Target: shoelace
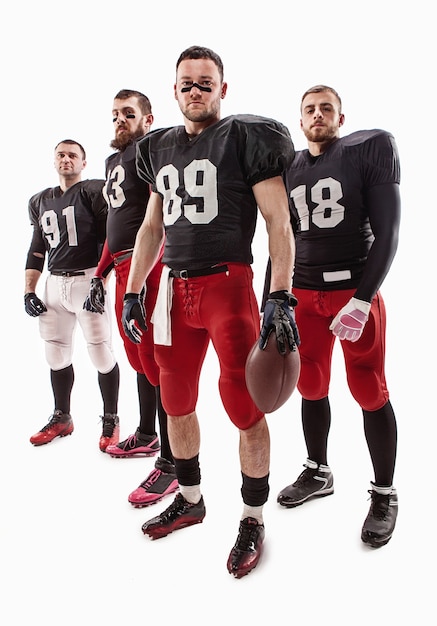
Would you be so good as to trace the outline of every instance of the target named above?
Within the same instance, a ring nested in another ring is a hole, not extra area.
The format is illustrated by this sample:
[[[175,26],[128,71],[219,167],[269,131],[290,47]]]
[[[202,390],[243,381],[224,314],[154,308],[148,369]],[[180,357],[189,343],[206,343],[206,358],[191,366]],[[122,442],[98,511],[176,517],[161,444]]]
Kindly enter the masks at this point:
[[[124,451],[128,450],[132,450],[137,447],[149,447],[153,440],[153,438],[149,441],[144,441],[138,438],[136,433],[131,435],[124,441],[118,444],[118,448]]]
[[[240,550],[245,551],[253,550],[255,547],[256,539],[259,526],[250,524],[241,524],[239,534],[236,543],[236,548]]]
[[[369,490],[368,493],[370,494],[372,502],[372,514],[376,519],[381,520],[385,519],[386,516],[389,509],[390,496],[377,493],[373,490]]]
[[[61,421],[61,415],[53,415],[49,422],[42,428],[40,432],[44,432],[48,430],[52,427],[57,424]]]
[[[113,418],[102,418],[103,423],[102,436],[107,437],[112,437],[115,427],[115,419]]]
[[[300,486],[310,481],[314,476],[317,471],[310,468],[306,468],[299,476],[296,481],[295,480],[294,486]]]
[[[147,489],[153,485],[158,479],[162,473],[160,469],[155,469],[149,476],[146,480],[142,482],[140,486],[145,489]]]
[[[136,446],[137,438],[135,434],[131,434],[125,441],[121,442],[118,444],[118,448],[119,448],[125,451],[129,449],[129,450],[135,448]]]
[[[187,508],[191,508],[193,505],[189,503],[179,494],[178,494],[173,502],[166,510],[162,512],[159,516],[161,523],[165,523],[168,521],[172,521],[176,518],[181,514],[184,513]]]

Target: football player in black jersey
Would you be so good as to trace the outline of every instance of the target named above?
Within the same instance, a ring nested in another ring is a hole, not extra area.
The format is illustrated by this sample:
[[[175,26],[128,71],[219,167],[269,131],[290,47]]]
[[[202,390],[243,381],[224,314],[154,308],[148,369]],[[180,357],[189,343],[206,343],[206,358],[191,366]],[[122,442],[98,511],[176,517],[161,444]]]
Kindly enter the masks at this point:
[[[129,340],[123,330],[121,319],[123,302],[136,234],[144,218],[151,187],[138,176],[136,168],[136,147],[138,140],[148,132],[153,122],[151,103],[147,96],[138,91],[124,89],[118,92],[114,99],[112,111],[115,137],[110,146],[117,151],[106,159],[106,181],[104,192],[108,205],[107,238],[97,270],[91,282],[89,295],[84,305],[89,310],[101,313],[105,306],[105,278],[114,267],[116,277],[115,296],[115,310],[118,326],[129,362],[136,372],[140,414],[140,421],[135,433],[118,443],[107,447],[107,453],[114,457],[153,456],[161,449],[160,455],[155,462],[155,468],[127,498],[135,508],[150,505],[178,489],[167,431],[167,417],[160,400],[159,369],[154,357],[153,330],[149,315],[147,322],[151,330],[138,345]],[[148,277],[145,286],[145,306],[148,313],[152,312],[156,299],[162,267],[162,263],[157,263]],[[156,412],[159,420],[161,444],[155,430]]]
[[[118,399],[119,385],[119,368],[112,349],[111,322],[108,314],[97,316],[83,310],[83,302],[88,292],[89,282],[95,271],[105,238],[107,209],[102,191],[104,180],[81,180],[82,172],[86,165],[86,155],[82,146],[75,141],[68,139],[60,142],[55,149],[55,167],[59,176],[59,186],[46,189],[32,196],[29,202],[29,217],[34,230],[25,267],[25,310],[31,317],[39,317],[40,334],[45,342],[45,349],[54,397],[54,411],[48,423],[29,440],[36,446],[49,443],[56,437],[63,437],[72,433],[74,428],[70,412],[70,400],[74,379],[72,360],[74,332],[78,322],[83,332],[91,360],[98,371],[98,382],[103,400],[102,432],[99,443],[100,450],[104,452],[109,444],[117,442],[119,435]],[[44,268],[46,253],[48,274],[42,301],[36,294],[37,284]]]
[[[285,175],[296,242],[296,262],[293,280],[294,292],[299,302],[296,313],[301,339],[300,353],[302,366],[298,386],[302,399],[302,420],[308,458],[298,479],[279,493],[277,502],[286,507],[294,507],[312,498],[334,493],[333,476],[327,462],[327,445],[331,416],[328,396],[332,354],[335,338],[340,338],[350,392],[363,410],[365,435],[374,471],[374,479],[371,483],[371,507],[361,531],[362,541],[373,547],[385,545],[391,538],[397,517],[398,499],[393,484],[397,444],[397,426],[385,378],[385,348],[386,314],[380,288],[390,268],[397,249],[400,218],[400,170],[398,152],[393,135],[382,130],[359,131],[340,138],[340,129],[345,121],[340,98],[335,89],[319,84],[305,92],[301,104],[301,127],[308,141],[308,150],[299,151]]]
[[[213,343],[220,362],[219,390],[224,407],[234,425],[239,429],[243,508],[238,536],[227,562],[228,571],[238,579],[255,568],[261,555],[264,536],[263,507],[269,494],[269,432],[265,417],[256,407],[245,385],[245,361],[260,332],[260,320],[252,282],[252,242],[259,208],[266,222],[272,259],[272,289],[293,343],[294,316],[289,304],[294,251],[287,199],[282,175],[295,153],[288,130],[278,121],[252,115],[232,116],[220,120],[220,104],[227,91],[221,58],[210,49],[195,46],[184,51],[177,60],[174,93],[184,118],[184,125],[150,132],[138,144],[137,165],[140,176],[153,186],[147,212],[136,239],[123,312],[125,333],[135,342],[141,341],[146,329],[144,309],[139,295],[145,278],[156,263],[165,240],[160,288],[154,313],[155,353],[160,370],[162,400],[168,415],[168,429],[180,490],[172,504],[160,515],[144,523],[142,531],[153,538],[163,537],[177,529],[201,522],[206,514],[201,490],[199,461],[200,433],[196,410],[200,373],[209,342]]]

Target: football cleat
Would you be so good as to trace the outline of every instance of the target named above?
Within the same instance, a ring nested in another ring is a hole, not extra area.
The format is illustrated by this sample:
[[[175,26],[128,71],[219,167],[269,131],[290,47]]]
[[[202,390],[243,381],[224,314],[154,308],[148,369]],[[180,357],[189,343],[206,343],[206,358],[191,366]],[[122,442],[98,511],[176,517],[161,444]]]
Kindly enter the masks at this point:
[[[370,509],[362,528],[361,537],[362,541],[372,547],[377,548],[386,545],[391,538],[395,527],[398,511],[398,497],[395,489],[391,489],[389,493],[385,495],[377,492],[373,487],[369,492],[371,499]]]
[[[175,472],[174,465],[164,459],[160,456],[155,463],[155,467],[148,476],[128,497],[128,501],[136,508],[142,508],[153,504],[159,501],[164,497],[176,491],[179,487]]]
[[[119,417],[114,414],[106,414],[102,417],[101,415],[102,425],[102,434],[99,441],[99,447],[102,452],[106,452],[108,446],[112,444],[118,443],[120,430],[119,425]]]
[[[138,457],[145,457],[154,456],[160,449],[160,445],[158,437],[155,435],[150,436],[141,434],[138,428],[137,428],[136,432],[121,442],[108,446],[106,452],[115,458]]]
[[[170,506],[159,515],[151,519],[143,524],[142,528],[143,534],[150,536],[153,540],[164,537],[176,530],[190,526],[202,522],[206,513],[203,497],[202,496],[197,504],[189,503],[179,492]]]
[[[72,419],[70,414],[64,413],[60,410],[55,410],[49,422],[38,432],[30,437],[30,442],[36,446],[47,444],[57,437],[62,437],[73,434],[74,427]]]
[[[257,565],[261,556],[265,532],[264,525],[259,523],[255,518],[247,517],[240,522],[239,531],[236,542],[231,551],[228,558],[227,565],[228,572],[238,578],[245,576],[254,569]]]
[[[305,469],[299,476],[295,482],[282,490],[277,497],[278,504],[288,508],[292,508],[302,504],[308,500],[315,497],[321,497],[333,494],[334,490],[333,483],[333,476],[329,467],[325,465],[320,465],[308,459],[304,465]]]

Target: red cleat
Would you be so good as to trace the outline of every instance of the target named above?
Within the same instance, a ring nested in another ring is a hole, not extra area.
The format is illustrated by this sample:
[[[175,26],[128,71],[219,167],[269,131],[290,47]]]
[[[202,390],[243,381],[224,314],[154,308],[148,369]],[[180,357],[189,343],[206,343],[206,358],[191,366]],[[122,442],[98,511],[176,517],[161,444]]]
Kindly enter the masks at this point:
[[[102,434],[99,441],[99,447],[102,452],[106,452],[108,446],[118,443],[120,434],[119,419],[117,415],[113,414],[105,414],[102,418]]]
[[[50,442],[57,437],[63,437],[69,435],[73,432],[74,428],[73,422],[70,414],[64,413],[60,410],[55,410],[49,422],[38,432],[30,437],[30,441],[33,445],[38,446],[46,444]]]

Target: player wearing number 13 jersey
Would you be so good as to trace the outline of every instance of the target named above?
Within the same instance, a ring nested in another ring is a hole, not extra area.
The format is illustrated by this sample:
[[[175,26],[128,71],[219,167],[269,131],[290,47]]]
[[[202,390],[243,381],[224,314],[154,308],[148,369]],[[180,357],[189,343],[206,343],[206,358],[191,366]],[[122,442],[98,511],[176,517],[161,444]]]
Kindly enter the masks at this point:
[[[200,438],[196,409],[200,374],[208,346],[212,342],[220,363],[219,390],[224,407],[240,434],[240,463],[243,481],[241,491],[244,503],[239,535],[227,563],[228,571],[239,578],[255,568],[260,557],[264,535],[262,508],[268,497],[269,437],[267,422],[250,397],[245,382],[245,363],[250,350],[260,333],[259,313],[253,285],[251,245],[259,209],[267,224],[272,261],[272,289],[284,293],[290,289],[294,249],[285,188],[282,175],[294,156],[293,144],[286,128],[274,120],[251,115],[233,116],[220,120],[220,100],[226,96],[227,83],[223,81],[223,65],[219,56],[210,49],[194,46],[184,51],[177,61],[174,93],[184,118],[184,126],[153,131],[138,143],[137,166],[140,176],[153,186],[145,218],[136,239],[123,312],[123,325],[128,336],[137,343],[146,330],[138,294],[159,253],[165,235],[164,262],[154,319],[155,354],[160,368],[162,400],[168,415],[169,435],[180,492],[167,510],[143,525],[143,532],[155,538],[204,520],[205,510],[201,489],[199,460]],[[222,513],[226,511],[226,497]]]
[[[388,542],[393,532],[397,513],[397,495],[392,486],[397,446],[397,428],[385,377],[385,342],[386,316],[384,304],[379,288],[388,272],[397,249],[400,214],[399,184],[400,172],[398,152],[393,136],[382,130],[360,131],[340,139],[338,132],[344,121],[339,95],[331,88],[321,85],[310,89],[304,94],[301,105],[301,127],[308,141],[308,149],[298,152],[285,176],[296,243],[296,262],[293,280],[294,292],[300,303],[295,312],[301,338],[300,352],[302,365],[298,388],[302,396],[302,418],[308,456],[304,471],[296,482],[282,490],[278,497],[279,503],[286,507],[296,506],[315,496],[333,494],[333,478],[327,462],[327,443],[331,417],[328,397],[332,354],[335,338],[340,337],[350,391],[362,410],[365,434],[374,472],[371,488],[372,505],[361,532],[362,541],[376,548]]]
[[[115,291],[115,312],[118,326],[128,360],[136,373],[140,420],[135,433],[107,448],[107,453],[116,458],[139,456],[152,456],[161,451],[152,471],[127,498],[136,507],[150,505],[177,489],[177,481],[174,473],[173,460],[167,433],[167,417],[160,400],[159,369],[154,356],[153,328],[149,319],[155,304],[162,267],[159,260],[147,278],[145,286],[145,308],[149,315],[147,320],[150,330],[139,345],[132,343],[124,333],[121,321],[123,302],[136,235],[146,212],[151,186],[139,177],[136,168],[136,146],[138,141],[148,133],[153,122],[152,106],[148,96],[138,91],[122,89],[114,97],[112,113],[115,136],[110,145],[117,150],[106,159],[106,182],[103,190],[108,204],[107,237],[100,261],[90,285],[90,292],[84,307],[96,312],[105,310],[105,296],[104,279],[114,267],[116,280]],[[156,413],[159,421],[160,441],[156,431]]]
[[[29,439],[35,446],[48,443],[58,436],[62,437],[73,432],[73,424],[70,412],[70,398],[74,380],[72,360],[74,332],[78,322],[83,332],[91,360],[98,371],[98,381],[103,401],[102,432],[99,443],[100,450],[105,451],[108,444],[118,442],[119,422],[117,412],[119,381],[119,369],[112,350],[111,322],[108,314],[96,316],[83,309],[83,302],[88,292],[88,285],[97,265],[105,236],[107,208],[102,192],[103,180],[81,180],[81,174],[86,165],[86,156],[83,147],[73,140],[64,140],[55,147],[55,167],[59,176],[59,186],[47,189],[34,195],[29,202],[29,214],[33,232],[25,268],[25,311],[33,317],[39,317],[40,334],[45,342],[46,359],[49,365],[54,399],[54,411],[49,423]],[[35,291],[45,263],[46,253],[48,274],[42,301],[37,297]]]

